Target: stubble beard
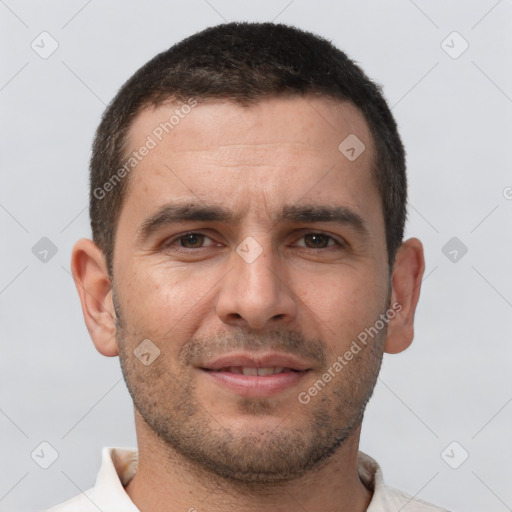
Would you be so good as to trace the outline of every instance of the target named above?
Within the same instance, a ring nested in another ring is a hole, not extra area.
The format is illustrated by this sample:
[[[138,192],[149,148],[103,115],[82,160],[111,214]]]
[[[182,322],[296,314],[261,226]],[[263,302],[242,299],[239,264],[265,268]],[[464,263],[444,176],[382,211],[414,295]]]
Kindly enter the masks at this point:
[[[309,472],[321,469],[361,424],[367,403],[373,392],[382,361],[382,347],[386,334],[386,329],[380,332],[364,350],[365,358],[356,357],[315,397],[306,406],[296,402],[297,413],[289,413],[277,427],[268,428],[251,426],[250,418],[276,414],[275,408],[269,399],[241,398],[238,403],[239,414],[248,416],[247,429],[233,429],[223,418],[214,418],[196,398],[195,385],[190,371],[171,371],[163,366],[165,359],[164,352],[151,366],[145,367],[132,353],[140,336],[127,336],[117,304],[117,335],[122,373],[136,409],[147,426],[169,449],[169,460],[181,459],[197,470],[198,474],[209,474],[239,485],[253,487],[270,486],[299,478]],[[318,358],[319,342],[306,340],[298,333],[277,331],[268,339],[281,340],[280,344],[297,346],[316,351]],[[244,348],[250,349],[262,345],[261,336],[247,336],[239,334],[236,342],[223,336],[221,345],[240,346],[239,340],[243,337]],[[191,340],[187,343],[190,354],[200,352],[204,346],[212,346],[212,340]],[[325,368],[330,364],[323,352]]]

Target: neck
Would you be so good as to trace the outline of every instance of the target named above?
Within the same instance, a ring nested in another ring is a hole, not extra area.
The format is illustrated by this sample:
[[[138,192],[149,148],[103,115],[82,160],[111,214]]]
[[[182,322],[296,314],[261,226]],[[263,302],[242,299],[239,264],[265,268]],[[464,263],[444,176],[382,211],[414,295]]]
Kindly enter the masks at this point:
[[[259,512],[271,509],[275,512],[295,511],[299,509],[310,510],[329,510],[339,512],[365,512],[371,500],[371,493],[359,479],[357,461],[360,430],[360,424],[331,457],[319,468],[295,480],[267,485],[246,484],[227,480],[202,469],[179,454],[151,431],[139,414],[135,411],[138,446],[138,464],[136,474],[125,489],[130,498],[141,512],[170,512],[179,511],[200,512],[206,510],[210,512],[222,512],[232,510],[243,510],[249,512]]]

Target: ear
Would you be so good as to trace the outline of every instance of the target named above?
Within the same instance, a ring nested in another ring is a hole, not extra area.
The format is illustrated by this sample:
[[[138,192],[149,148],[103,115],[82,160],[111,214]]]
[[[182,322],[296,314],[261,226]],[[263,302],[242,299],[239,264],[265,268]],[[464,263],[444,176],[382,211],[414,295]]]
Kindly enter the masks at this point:
[[[397,251],[392,276],[392,290],[390,307],[396,311],[396,315],[389,321],[386,341],[384,350],[388,353],[398,353],[409,347],[414,337],[414,316],[420,293],[421,283],[425,267],[423,247],[421,242],[416,238],[411,238],[403,243]]]
[[[75,245],[72,252],[71,270],[80,299],[84,318],[90,335],[97,350],[105,356],[118,356],[118,350],[116,336],[115,312],[112,297],[112,286],[103,252],[91,240],[81,239]]]

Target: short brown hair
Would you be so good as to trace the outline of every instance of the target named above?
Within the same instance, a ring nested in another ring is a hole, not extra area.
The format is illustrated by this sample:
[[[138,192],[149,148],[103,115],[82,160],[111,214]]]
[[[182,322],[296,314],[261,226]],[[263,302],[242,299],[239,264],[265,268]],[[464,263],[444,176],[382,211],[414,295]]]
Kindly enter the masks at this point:
[[[311,33],[281,24],[265,23],[228,23],[206,29],[181,41],[153,58],[136,72],[120,89],[104,113],[95,137],[90,165],[90,215],[93,240],[104,253],[111,276],[116,229],[127,186],[128,179],[113,180],[126,161],[126,139],[128,131],[138,113],[147,106],[156,106],[171,98],[183,102],[191,99],[223,99],[247,105],[269,96],[320,94],[354,104],[364,115],[373,137],[376,149],[376,158],[373,171],[380,194],[386,230],[386,239],[389,264],[392,268],[396,251],[402,242],[406,215],[407,186],[405,167],[405,154],[395,121],[378,85],[371,81],[357,65],[328,41]],[[105,193],[107,182],[112,184]]]

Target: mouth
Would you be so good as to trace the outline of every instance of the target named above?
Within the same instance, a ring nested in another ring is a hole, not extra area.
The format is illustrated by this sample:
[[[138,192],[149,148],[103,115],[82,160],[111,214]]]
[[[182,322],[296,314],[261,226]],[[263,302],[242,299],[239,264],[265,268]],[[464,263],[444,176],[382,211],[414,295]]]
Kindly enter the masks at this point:
[[[266,376],[284,373],[289,372],[295,372],[300,371],[291,368],[279,367],[262,367],[240,366],[231,366],[215,370],[211,369],[211,370],[205,368],[206,371],[224,372],[234,374],[239,374],[247,376]]]
[[[224,389],[245,397],[262,397],[275,395],[296,386],[311,369],[306,363],[292,356],[285,354],[245,354],[227,355],[203,364],[199,369],[214,383]]]

